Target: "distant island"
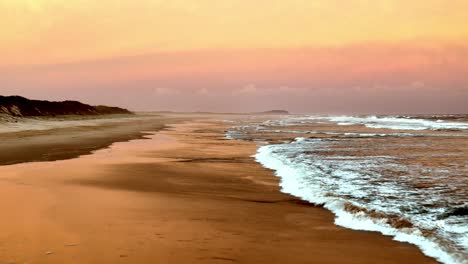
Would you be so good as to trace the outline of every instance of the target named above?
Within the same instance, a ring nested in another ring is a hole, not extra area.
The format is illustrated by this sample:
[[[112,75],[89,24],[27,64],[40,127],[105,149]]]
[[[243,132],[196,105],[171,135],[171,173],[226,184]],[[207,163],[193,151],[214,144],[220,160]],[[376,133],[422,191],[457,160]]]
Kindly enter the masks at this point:
[[[30,117],[39,116],[43,117],[48,116],[73,115],[96,115],[119,114],[133,114],[132,112],[123,108],[98,105],[100,106],[93,106],[76,101],[64,101],[58,102],[54,101],[32,100],[19,96],[0,96],[0,114],[4,114],[17,117]]]
[[[290,113],[286,110],[272,110],[268,111],[260,112],[257,114],[262,114],[279,115],[289,115]]]

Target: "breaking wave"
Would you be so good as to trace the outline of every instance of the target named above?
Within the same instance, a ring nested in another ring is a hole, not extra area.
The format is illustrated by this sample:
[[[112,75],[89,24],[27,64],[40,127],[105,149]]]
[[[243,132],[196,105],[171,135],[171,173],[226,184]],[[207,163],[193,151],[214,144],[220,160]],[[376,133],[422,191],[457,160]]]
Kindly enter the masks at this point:
[[[417,117],[363,116],[292,116],[282,119],[244,122],[230,128],[226,134],[226,138],[262,142],[254,158],[265,167],[274,170],[277,176],[281,178],[282,191],[315,204],[321,204],[336,215],[335,223],[350,229],[376,231],[400,241],[408,242],[417,245],[425,254],[445,263],[468,264],[468,183],[465,178],[468,173],[468,162],[466,158],[468,151],[468,122],[466,117],[452,117],[442,120],[437,116],[426,118]],[[368,131],[374,129],[405,130],[403,131]]]
[[[404,182],[395,183],[378,171],[389,170],[396,172],[406,169],[392,162],[392,157],[378,157],[324,156],[305,153],[312,146],[324,150],[329,142],[322,140],[312,140],[299,138],[294,142],[287,144],[268,145],[260,147],[255,157],[257,161],[267,168],[274,170],[277,176],[281,178],[281,185],[282,191],[315,204],[321,204],[336,215],[335,224],[355,230],[377,231],[385,235],[392,236],[398,241],[408,242],[417,245],[427,255],[435,258],[444,263],[467,263],[468,254],[467,249],[468,229],[465,216],[454,216],[437,220],[446,209],[442,208],[427,209],[420,206],[427,194],[419,195],[409,188],[404,187]]]

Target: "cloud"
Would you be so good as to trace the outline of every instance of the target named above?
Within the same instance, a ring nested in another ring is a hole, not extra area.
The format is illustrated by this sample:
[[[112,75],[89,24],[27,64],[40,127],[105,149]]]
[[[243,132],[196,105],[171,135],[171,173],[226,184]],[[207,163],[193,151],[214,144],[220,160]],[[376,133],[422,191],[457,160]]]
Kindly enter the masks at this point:
[[[298,88],[287,86],[283,86],[268,88],[261,88],[254,84],[248,84],[238,89],[233,91],[232,94],[235,95],[260,95],[264,96],[269,95],[286,94],[289,95],[302,94],[304,93],[308,90],[303,88]]]
[[[234,95],[250,95],[257,94],[259,91],[256,86],[257,85],[252,84],[248,84],[244,86],[241,89],[235,90],[233,92]]]
[[[209,93],[208,89],[204,88],[202,88],[198,90],[197,89],[196,94],[201,95],[208,95]]]
[[[306,90],[308,89],[292,87],[286,86],[282,86],[275,90],[279,93],[294,94],[302,94],[308,91]]]
[[[152,93],[154,96],[171,95],[180,94],[180,91],[175,89],[165,88],[154,88]]]
[[[409,85],[413,88],[422,88],[426,87],[425,83],[421,81],[415,81],[413,82]]]

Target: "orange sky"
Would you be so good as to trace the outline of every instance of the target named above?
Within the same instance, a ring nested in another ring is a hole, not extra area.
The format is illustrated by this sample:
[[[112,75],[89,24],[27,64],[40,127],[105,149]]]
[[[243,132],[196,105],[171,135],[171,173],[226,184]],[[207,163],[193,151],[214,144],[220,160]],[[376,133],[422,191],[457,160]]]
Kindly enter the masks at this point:
[[[141,90],[167,91],[164,96],[174,95],[164,108],[191,110],[224,110],[204,101],[186,108],[186,101],[178,102],[179,92],[222,90],[229,91],[216,96],[228,99],[231,95],[248,87],[256,92],[243,95],[253,97],[267,96],[265,91],[278,89],[284,92],[301,90],[312,96],[326,96],[316,92],[325,87],[338,98],[345,96],[349,89],[358,89],[365,92],[360,96],[373,96],[377,87],[398,91],[401,95],[418,86],[419,91],[445,90],[447,107],[439,111],[468,111],[463,105],[453,106],[456,98],[468,93],[468,79],[462,75],[468,73],[468,0],[287,0],[66,0],[1,0],[0,5],[0,93],[16,94],[59,99],[70,97],[87,100],[93,103],[117,103],[138,109],[161,108],[161,102],[157,100],[139,105],[137,95],[134,101],[104,99],[101,95],[111,91],[120,91],[122,97],[127,97],[141,86]],[[434,98],[416,104],[419,108],[407,111],[429,111]],[[352,106],[337,109],[332,102],[323,111],[348,111]],[[272,105],[265,104],[257,107],[286,107],[296,104],[289,102]],[[319,111],[304,105],[296,111]],[[372,107],[365,107],[360,111],[375,111]],[[237,110],[235,106],[227,110]]]

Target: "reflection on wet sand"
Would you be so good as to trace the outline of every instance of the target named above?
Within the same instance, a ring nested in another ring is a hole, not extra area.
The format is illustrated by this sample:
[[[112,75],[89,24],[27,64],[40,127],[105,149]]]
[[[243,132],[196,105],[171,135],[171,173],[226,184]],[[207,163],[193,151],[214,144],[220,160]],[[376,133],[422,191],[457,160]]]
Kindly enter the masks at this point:
[[[227,126],[213,121],[189,123],[147,136],[143,139],[114,144],[110,147],[72,160],[27,163],[0,167],[0,207],[3,213],[0,222],[0,263],[147,263],[151,262],[172,263],[219,263],[223,262],[258,263],[262,262],[277,263],[310,263],[311,258],[322,263],[341,263],[350,259],[358,263],[372,263],[376,258],[381,263],[400,263],[409,259],[419,263],[436,263],[431,259],[425,257],[413,246],[396,242],[377,234],[351,231],[333,225],[333,216],[321,208],[309,205],[278,191],[278,179],[249,157],[256,152],[256,144],[224,139],[224,132]]]

